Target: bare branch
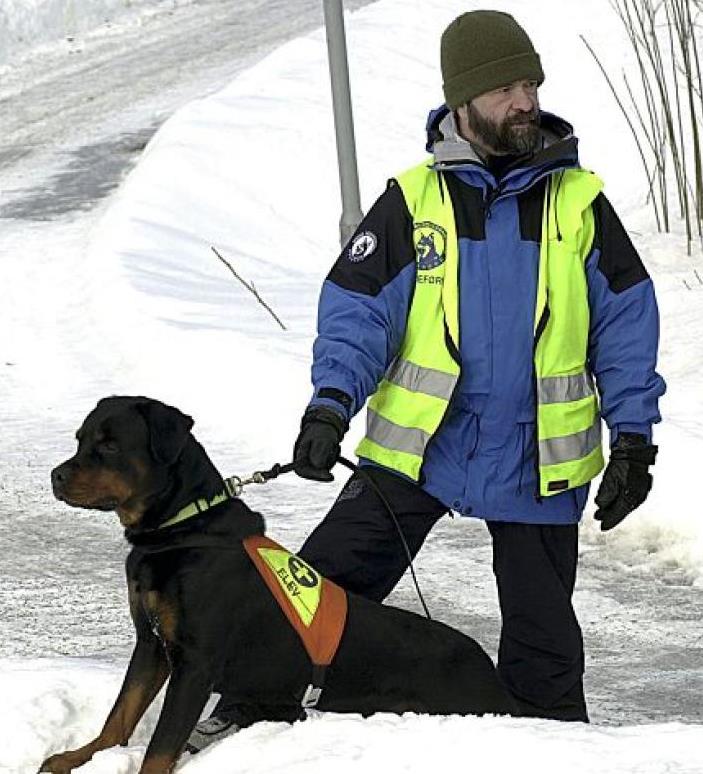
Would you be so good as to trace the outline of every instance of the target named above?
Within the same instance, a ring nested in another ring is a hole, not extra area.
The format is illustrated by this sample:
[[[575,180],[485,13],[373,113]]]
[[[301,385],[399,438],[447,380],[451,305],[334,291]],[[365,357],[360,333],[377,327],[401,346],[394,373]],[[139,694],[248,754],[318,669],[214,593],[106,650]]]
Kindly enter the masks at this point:
[[[675,187],[679,204],[679,215],[685,223],[689,255],[694,235],[693,226],[697,226],[697,235],[703,248],[703,52],[700,35],[703,0],[610,0],[610,5],[622,24],[635,56],[640,78],[639,96],[635,93],[628,75],[623,76],[631,107],[627,110],[608,75],[591,48],[582,37],[601,70],[635,140],[647,177],[649,193],[659,229],[669,230],[669,198]],[[653,161],[645,157],[645,150],[653,154]]]
[[[237,280],[244,285],[244,287],[252,293],[260,304],[267,310],[283,330],[287,330],[285,326],[268,304],[261,298],[253,283],[248,283],[241,277],[237,273],[229,261],[227,261],[215,247],[211,245],[211,248],[215,255],[226,265]]]
[[[608,74],[597,55],[585,37],[581,34],[580,37],[595,61],[602,73],[629,127],[638,150],[645,172],[646,178],[650,184],[650,191],[652,190],[650,181],[654,178],[650,173],[648,164],[637,131],[631,120],[628,112],[623,103]],[[661,227],[656,201],[654,197],[652,199],[655,215],[659,231]]]

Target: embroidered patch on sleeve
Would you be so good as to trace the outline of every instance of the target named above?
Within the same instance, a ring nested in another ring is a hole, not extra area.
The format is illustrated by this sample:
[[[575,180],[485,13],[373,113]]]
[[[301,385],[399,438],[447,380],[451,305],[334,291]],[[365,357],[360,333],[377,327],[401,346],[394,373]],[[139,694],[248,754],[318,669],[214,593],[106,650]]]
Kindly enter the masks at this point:
[[[300,558],[284,550],[264,548],[257,548],[258,552],[275,577],[306,627],[310,627],[320,603],[322,585],[320,576]]]
[[[347,253],[347,259],[353,263],[358,263],[363,261],[374,253],[378,245],[378,238],[372,231],[363,231],[354,238],[349,247]]]

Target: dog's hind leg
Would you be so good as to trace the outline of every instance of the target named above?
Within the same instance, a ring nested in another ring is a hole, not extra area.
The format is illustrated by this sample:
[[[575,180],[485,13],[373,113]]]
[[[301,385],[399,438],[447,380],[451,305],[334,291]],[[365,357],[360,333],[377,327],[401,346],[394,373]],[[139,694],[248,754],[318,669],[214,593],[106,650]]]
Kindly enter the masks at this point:
[[[127,743],[137,723],[166,680],[169,670],[168,662],[162,646],[155,635],[138,638],[121,690],[100,734],[93,741],[78,749],[57,754],[46,759],[40,768],[40,772],[50,772],[54,774],[66,774],[88,762],[96,752],[118,745],[123,745]]]

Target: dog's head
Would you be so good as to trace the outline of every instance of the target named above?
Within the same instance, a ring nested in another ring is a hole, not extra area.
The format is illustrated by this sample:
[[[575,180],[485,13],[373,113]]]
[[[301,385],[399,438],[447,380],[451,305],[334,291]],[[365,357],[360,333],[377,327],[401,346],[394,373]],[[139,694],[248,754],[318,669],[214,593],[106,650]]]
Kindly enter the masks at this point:
[[[138,526],[148,506],[169,487],[170,472],[182,453],[189,439],[193,420],[176,409],[158,401],[142,397],[114,396],[101,400],[84,421],[77,433],[78,447],[76,454],[53,470],[51,476],[54,495],[72,506],[117,512],[123,526],[133,528]]]

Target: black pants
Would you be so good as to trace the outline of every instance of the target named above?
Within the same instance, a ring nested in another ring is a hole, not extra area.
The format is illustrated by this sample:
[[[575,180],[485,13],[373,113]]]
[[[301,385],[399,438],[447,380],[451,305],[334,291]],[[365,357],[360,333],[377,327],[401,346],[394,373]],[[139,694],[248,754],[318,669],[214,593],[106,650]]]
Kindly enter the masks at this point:
[[[582,683],[584,668],[582,634],[571,603],[576,573],[578,537],[577,525],[529,525],[505,522],[486,522],[493,540],[493,567],[497,582],[502,621],[497,667],[501,678],[525,715],[570,720],[588,721]],[[317,526],[298,553],[323,575],[348,590],[380,602],[389,594],[407,569],[408,561],[394,524],[377,494],[361,474],[355,473],[349,480],[325,519]],[[446,510],[441,503],[405,479],[379,469],[366,467],[365,472],[372,476],[395,512],[412,555],[417,553],[431,529]]]

